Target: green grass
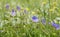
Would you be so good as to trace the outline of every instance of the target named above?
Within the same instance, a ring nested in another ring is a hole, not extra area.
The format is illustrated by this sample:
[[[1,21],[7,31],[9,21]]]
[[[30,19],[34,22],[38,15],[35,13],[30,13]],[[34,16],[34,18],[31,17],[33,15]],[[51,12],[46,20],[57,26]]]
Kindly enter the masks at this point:
[[[55,27],[54,27],[50,24],[47,23],[50,22],[56,19],[56,17],[60,17],[60,7],[59,3],[60,5],[60,0],[0,0],[0,37],[60,37],[60,30],[56,30]],[[31,20],[31,17],[34,15],[38,16],[39,20],[40,21],[36,23]],[[10,16],[12,15],[10,14],[12,9],[16,10],[17,15],[14,17]],[[43,25],[41,21],[42,17],[45,17],[46,21],[46,25]],[[58,3],[56,5],[57,8],[53,11],[50,11],[51,8],[52,10],[55,6],[54,4],[53,6],[53,2],[54,2]],[[7,2],[10,6],[10,9],[7,10],[5,7],[5,6]],[[19,4],[20,8],[24,8],[22,10],[18,11],[16,8],[17,4],[18,6]],[[29,9],[27,14],[23,12],[24,10],[24,9],[28,8]],[[57,22],[56,23],[60,25],[59,21],[60,23],[60,21],[56,20]],[[47,3],[42,6],[42,3],[45,2]],[[32,14],[32,12],[35,12],[35,14]],[[43,11],[42,12],[42,10],[43,10]],[[20,16],[20,14],[21,14],[21,15]]]

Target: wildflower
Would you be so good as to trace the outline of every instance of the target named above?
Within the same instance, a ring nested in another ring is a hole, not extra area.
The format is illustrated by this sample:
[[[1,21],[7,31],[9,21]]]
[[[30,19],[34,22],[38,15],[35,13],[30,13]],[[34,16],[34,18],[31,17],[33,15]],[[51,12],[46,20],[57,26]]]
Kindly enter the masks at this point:
[[[37,17],[35,16],[33,16],[32,19],[33,22],[38,22],[39,21]]]
[[[20,10],[20,8],[21,7],[17,6],[17,10]]]
[[[6,4],[6,9],[9,9],[9,4]]]
[[[54,22],[52,22],[52,26],[54,26],[58,31],[60,28],[60,26]]]
[[[42,24],[46,24],[46,20],[44,18],[41,20]]]
[[[16,15],[16,13],[14,9],[12,9],[11,15],[14,16]]]
[[[26,8],[25,10],[24,8],[24,12],[27,12]]]
[[[27,13],[28,12],[25,8],[24,11],[24,13]]]
[[[60,27],[59,27],[57,28],[56,29],[56,30],[60,30]]]
[[[52,26],[56,27],[60,27],[54,22],[52,22]]]

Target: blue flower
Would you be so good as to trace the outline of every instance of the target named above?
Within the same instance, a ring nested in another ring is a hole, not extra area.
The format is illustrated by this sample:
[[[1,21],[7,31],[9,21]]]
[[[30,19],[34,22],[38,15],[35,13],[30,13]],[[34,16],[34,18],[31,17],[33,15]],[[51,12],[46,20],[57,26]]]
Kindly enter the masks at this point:
[[[20,8],[21,7],[17,6],[17,10],[20,10]]]
[[[60,27],[59,27],[57,28],[56,29],[56,30],[60,30]]]
[[[32,19],[33,22],[38,22],[39,21],[38,18],[39,17],[33,16]]]
[[[9,4],[6,4],[6,9],[9,9]]]
[[[24,13],[27,14],[28,14],[28,12],[25,8],[24,10]]]
[[[26,8],[25,10],[24,8],[24,12],[27,12]]]
[[[53,21],[52,26],[53,26],[57,28],[58,27],[60,27],[54,22]]]
[[[44,19],[41,20],[42,24],[46,25],[44,24],[46,24],[46,20]]]
[[[11,15],[14,16],[16,15],[16,13],[14,9],[12,9]]]
[[[12,12],[15,12],[14,8],[13,10],[12,8]]]
[[[59,25],[54,22],[52,22],[52,26],[54,26],[58,31],[60,29],[60,25]]]

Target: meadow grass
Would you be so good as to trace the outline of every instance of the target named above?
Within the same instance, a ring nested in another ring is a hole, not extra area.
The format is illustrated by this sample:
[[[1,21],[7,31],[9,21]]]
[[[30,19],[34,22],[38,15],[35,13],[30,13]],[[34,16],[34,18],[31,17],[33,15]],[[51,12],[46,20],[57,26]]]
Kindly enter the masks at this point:
[[[60,0],[0,0],[0,37],[60,37]],[[58,24],[59,28],[58,29],[56,28],[54,26],[52,26],[52,23],[54,21],[56,24],[53,25],[55,25]],[[35,17],[33,17],[34,15]],[[18,8],[17,7],[18,6]],[[18,10],[18,9],[20,9]],[[56,18],[58,18],[56,19]]]

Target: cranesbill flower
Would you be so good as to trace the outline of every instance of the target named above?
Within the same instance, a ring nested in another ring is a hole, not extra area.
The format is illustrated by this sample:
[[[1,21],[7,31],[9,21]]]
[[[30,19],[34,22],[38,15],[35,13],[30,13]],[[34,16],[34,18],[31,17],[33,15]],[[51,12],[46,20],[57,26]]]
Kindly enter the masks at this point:
[[[46,24],[46,20],[44,18],[41,20],[42,24],[46,25],[44,24]]]
[[[56,30],[60,30],[60,26],[56,28]]]
[[[58,31],[60,29],[60,25],[59,25],[54,22],[52,22],[52,26],[56,28]]]
[[[33,16],[32,19],[33,22],[38,22],[39,21],[38,18],[39,17]]]
[[[60,27],[54,22],[52,22],[52,26],[56,27]]]
[[[6,9],[9,9],[9,4],[6,4]]]
[[[29,12],[25,9],[24,8],[24,13],[27,14]]]
[[[15,7],[18,9],[16,10],[20,10],[20,7],[19,6]]]
[[[12,9],[11,15],[14,16],[16,16],[16,13],[14,9]]]
[[[24,12],[27,12],[26,8],[25,10],[24,8]]]

